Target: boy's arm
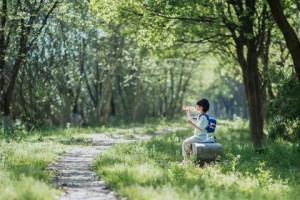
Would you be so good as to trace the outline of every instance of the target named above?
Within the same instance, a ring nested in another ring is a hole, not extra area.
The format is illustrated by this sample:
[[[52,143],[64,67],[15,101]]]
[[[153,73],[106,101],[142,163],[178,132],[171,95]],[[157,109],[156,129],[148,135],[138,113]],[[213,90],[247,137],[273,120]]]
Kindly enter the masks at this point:
[[[187,122],[195,128],[199,130],[202,130],[193,122],[195,121],[191,118],[190,113],[188,110],[186,112]]]
[[[186,117],[187,121],[188,121],[192,119],[190,115],[190,111],[188,110],[186,110]]]

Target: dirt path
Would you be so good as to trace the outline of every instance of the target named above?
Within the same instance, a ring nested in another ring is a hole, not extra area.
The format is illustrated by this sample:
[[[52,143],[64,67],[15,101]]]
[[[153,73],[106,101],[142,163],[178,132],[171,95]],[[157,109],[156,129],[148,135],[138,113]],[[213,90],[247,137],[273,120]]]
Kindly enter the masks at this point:
[[[88,136],[91,141],[91,146],[77,146],[68,148],[65,155],[54,164],[47,168],[56,172],[56,176],[54,177],[53,184],[64,191],[63,195],[60,198],[60,200],[97,200],[117,200],[121,199],[117,194],[107,187],[104,181],[99,180],[94,169],[92,167],[93,161],[96,156],[100,154],[105,150],[109,148],[113,145],[119,143],[125,143],[135,141],[137,140],[150,138],[150,136],[146,136],[136,139],[112,138],[108,137],[98,134]],[[157,132],[159,134],[170,132],[174,132],[182,129],[183,128],[173,129]]]

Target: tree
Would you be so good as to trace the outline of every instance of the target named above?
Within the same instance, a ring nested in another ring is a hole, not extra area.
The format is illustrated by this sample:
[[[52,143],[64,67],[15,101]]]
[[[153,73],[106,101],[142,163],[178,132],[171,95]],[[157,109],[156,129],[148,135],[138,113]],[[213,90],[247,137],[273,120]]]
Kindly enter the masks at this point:
[[[284,36],[286,42],[287,48],[288,48],[290,53],[293,60],[295,70],[299,85],[300,85],[300,42],[298,38],[296,33],[291,25],[288,21],[283,11],[283,7],[281,5],[281,1],[277,0],[278,1],[272,0],[267,0],[267,1],[269,5],[273,16],[276,23]]]
[[[101,18],[110,21],[119,21],[126,22],[127,26],[124,32],[135,32],[141,43],[146,45],[151,48],[162,45],[162,40],[165,45],[169,46],[174,43],[181,42],[188,43],[207,44],[211,47],[210,51],[221,53],[227,53],[227,55],[233,57],[240,65],[247,98],[250,121],[250,129],[253,141],[257,149],[261,148],[263,136],[263,128],[264,124],[262,94],[261,85],[262,87],[261,75],[259,72],[259,59],[264,49],[264,44],[269,13],[265,3],[251,0],[237,1],[238,0],[222,1],[150,1],[112,1],[108,2],[100,0],[94,0],[92,9],[96,12],[101,14]]]
[[[10,108],[17,78],[20,70],[25,61],[27,53],[30,51],[33,45],[45,26],[50,15],[57,6],[59,1],[52,3],[42,1],[38,2],[24,1],[26,2],[18,1],[11,1],[3,0],[1,7],[1,16],[0,39],[0,108],[3,119],[4,128],[9,130],[12,126],[12,123],[10,115]]]

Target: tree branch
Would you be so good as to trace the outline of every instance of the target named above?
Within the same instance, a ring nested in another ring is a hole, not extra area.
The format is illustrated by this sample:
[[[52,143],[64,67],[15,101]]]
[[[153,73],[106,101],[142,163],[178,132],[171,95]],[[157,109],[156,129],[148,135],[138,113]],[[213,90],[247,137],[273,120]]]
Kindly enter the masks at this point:
[[[293,28],[288,21],[283,11],[280,1],[268,0],[267,1],[268,3],[275,21],[282,33],[285,39],[287,47],[288,47],[289,51],[291,54],[299,85],[300,83],[300,52],[300,42]]]
[[[150,16],[156,16],[170,20],[188,21],[194,22],[211,23],[215,22],[217,19],[217,18],[202,16],[200,16],[196,18],[192,18],[179,16],[175,16],[175,17],[162,14],[152,10],[148,7],[144,5],[144,9],[149,12]],[[127,9],[127,11],[134,14],[135,15],[143,17],[143,14],[136,12],[137,11]]]
[[[57,0],[52,6],[50,10],[48,12],[43,20],[42,25],[35,35],[35,36],[30,43],[29,48],[31,47],[39,36],[45,26],[50,15],[54,10],[57,6],[59,1]]]

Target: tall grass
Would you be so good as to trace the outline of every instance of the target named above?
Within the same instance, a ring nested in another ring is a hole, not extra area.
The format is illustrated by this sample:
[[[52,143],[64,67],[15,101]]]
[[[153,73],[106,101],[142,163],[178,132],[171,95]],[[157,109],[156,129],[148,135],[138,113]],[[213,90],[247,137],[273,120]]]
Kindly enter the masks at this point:
[[[242,127],[223,123],[218,128],[217,136],[218,142],[223,143],[223,154],[218,163],[202,167],[198,166],[191,162],[181,168],[178,164],[181,160],[181,143],[185,137],[191,135],[191,131],[183,131],[160,137],[156,137],[150,140],[115,146],[98,157],[95,165],[99,176],[106,181],[122,195],[132,199],[142,200],[175,199],[181,200],[188,199],[190,200],[203,198],[208,199],[296,199],[299,197],[300,167],[300,153],[298,145],[281,141],[271,142],[266,140],[265,144],[267,151],[263,154],[256,154],[253,148],[249,137],[249,133]]]
[[[38,200],[48,200],[55,199],[59,193],[59,191],[50,187],[50,174],[45,170],[48,165],[56,159],[58,154],[62,152],[63,149],[58,144],[41,142],[34,143],[24,142],[16,143],[18,142],[9,142],[1,141],[0,144],[0,192],[0,199],[11,200],[19,199]]]

